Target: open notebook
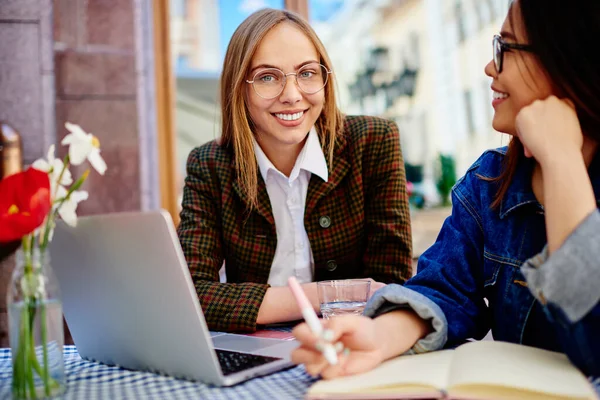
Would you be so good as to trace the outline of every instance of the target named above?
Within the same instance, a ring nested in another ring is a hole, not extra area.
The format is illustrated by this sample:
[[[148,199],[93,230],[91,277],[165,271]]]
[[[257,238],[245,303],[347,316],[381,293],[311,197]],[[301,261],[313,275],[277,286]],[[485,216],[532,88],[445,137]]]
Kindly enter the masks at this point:
[[[453,350],[446,350],[417,355],[402,356],[385,362],[373,370],[362,374],[318,382],[309,389],[306,399],[476,399],[480,400],[489,399],[499,400],[512,399],[535,400],[584,399],[597,399],[594,390],[584,375],[572,365],[564,354],[503,342],[482,341],[466,343]]]

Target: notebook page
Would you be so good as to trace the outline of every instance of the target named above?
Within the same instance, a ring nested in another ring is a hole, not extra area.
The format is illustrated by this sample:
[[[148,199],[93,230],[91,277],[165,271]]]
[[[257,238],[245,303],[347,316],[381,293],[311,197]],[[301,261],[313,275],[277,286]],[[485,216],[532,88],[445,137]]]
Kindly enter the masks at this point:
[[[566,355],[516,344],[490,341],[468,343],[457,348],[452,363],[449,378],[449,393],[455,387],[462,385],[480,387],[485,386],[510,387],[522,390],[540,393],[550,393],[557,396],[570,396],[576,398],[594,398],[589,384],[585,376],[581,373],[571,364]]]
[[[408,392],[414,393],[415,389],[421,387],[425,390],[436,391],[445,388],[448,374],[448,369],[453,353],[451,349],[427,354],[402,356],[389,360],[372,370],[358,375],[343,377],[327,381],[323,380],[318,382],[309,389],[309,394],[326,393],[336,393],[369,392],[370,388],[380,388],[384,391],[392,392],[406,384]]]

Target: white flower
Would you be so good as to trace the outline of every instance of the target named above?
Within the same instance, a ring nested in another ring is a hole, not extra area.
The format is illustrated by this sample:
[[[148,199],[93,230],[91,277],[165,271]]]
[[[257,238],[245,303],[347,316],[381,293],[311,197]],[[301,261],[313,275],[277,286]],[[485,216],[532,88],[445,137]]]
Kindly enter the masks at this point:
[[[88,196],[88,191],[73,191],[66,200],[63,201],[60,205],[58,209],[58,213],[61,218],[69,225],[73,227],[77,226],[77,218],[76,211],[78,204],[82,201],[87,200]],[[66,197],[68,193],[64,187],[60,186],[59,185],[57,199],[61,199]]]
[[[33,168],[48,173],[49,175],[51,187],[51,194],[55,194],[57,185],[69,186],[72,182],[72,176],[70,172],[66,167],[63,173],[64,163],[60,158],[55,158],[55,145],[50,145],[47,155],[47,161],[42,158],[35,161],[32,165]],[[59,176],[61,181],[59,183]],[[61,176],[62,171],[62,178]]]
[[[78,125],[67,122],[65,126],[71,133],[65,136],[61,143],[63,145],[69,145],[69,156],[71,164],[76,165],[80,165],[87,159],[95,170],[102,175],[105,173],[107,166],[100,154],[99,141],[94,135],[87,133]]]

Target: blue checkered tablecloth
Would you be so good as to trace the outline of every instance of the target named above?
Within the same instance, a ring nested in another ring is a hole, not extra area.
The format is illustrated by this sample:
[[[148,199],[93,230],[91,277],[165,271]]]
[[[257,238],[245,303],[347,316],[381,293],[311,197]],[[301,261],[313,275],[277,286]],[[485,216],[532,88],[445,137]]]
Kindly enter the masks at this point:
[[[275,400],[294,399],[301,399],[315,379],[306,374],[303,367],[299,366],[266,376],[254,379],[232,387],[223,388],[167,377],[145,372],[132,371],[84,360],[78,354],[75,346],[64,346],[64,356],[68,388],[63,400],[83,400],[154,399],[168,400],[185,399],[271,399]],[[11,399],[11,391],[12,371],[10,349],[2,348],[0,352],[0,399]],[[600,399],[600,378],[591,379],[597,391]]]
[[[75,346],[64,346],[65,367],[67,378],[67,390],[64,400],[83,400],[154,399],[167,400],[190,399],[301,399],[315,379],[306,374],[303,367],[299,366],[266,376],[250,380],[232,387],[224,388],[157,375],[152,373],[127,370],[84,360],[78,354]],[[10,349],[2,348],[0,352],[0,399],[11,399],[12,370]]]

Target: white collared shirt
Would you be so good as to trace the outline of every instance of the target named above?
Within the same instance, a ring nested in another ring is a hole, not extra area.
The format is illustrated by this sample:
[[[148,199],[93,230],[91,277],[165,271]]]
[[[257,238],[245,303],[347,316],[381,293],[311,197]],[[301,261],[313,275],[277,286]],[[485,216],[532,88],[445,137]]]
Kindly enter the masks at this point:
[[[265,182],[271,205],[275,223],[277,238],[277,245],[269,276],[268,283],[272,286],[285,286],[289,277],[295,276],[300,283],[313,282],[314,262],[310,245],[304,223],[304,214],[309,181],[313,173],[324,181],[328,181],[328,172],[326,160],[314,126],[309,133],[306,143],[301,151],[291,172],[289,178],[282,173],[272,164],[256,141],[254,141],[254,149],[260,172],[262,177]]]

